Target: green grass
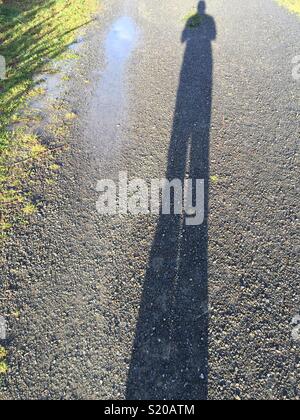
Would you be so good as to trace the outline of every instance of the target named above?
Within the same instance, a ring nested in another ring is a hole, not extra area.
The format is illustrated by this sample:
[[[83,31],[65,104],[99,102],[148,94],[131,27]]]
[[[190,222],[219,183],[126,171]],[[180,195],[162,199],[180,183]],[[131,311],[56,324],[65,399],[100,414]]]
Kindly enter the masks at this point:
[[[32,176],[32,166],[35,160],[47,155],[37,136],[27,134],[26,125],[35,116],[28,113],[19,112],[25,108],[29,99],[46,93],[33,80],[34,75],[51,71],[51,62],[65,58],[68,53],[68,46],[75,41],[78,29],[86,26],[91,20],[91,15],[97,10],[99,0],[0,0],[0,53],[6,60],[7,68],[5,80],[0,80],[0,238],[13,225],[13,221],[16,215],[31,214],[30,194],[24,192],[24,182],[28,176]],[[13,132],[7,128],[12,124],[20,121],[26,129],[19,129]]]
[[[293,13],[300,15],[300,0],[277,0],[279,3],[280,4],[285,7]]]
[[[5,360],[7,356],[7,352],[4,348],[0,346],[0,375],[3,375],[7,373],[8,371],[8,366],[6,360]]]
[[[204,17],[205,16],[201,16],[196,10],[197,9],[193,9],[192,11],[187,14],[184,18],[184,22],[185,20],[187,23],[187,27],[192,28],[190,29],[196,28],[202,24]]]

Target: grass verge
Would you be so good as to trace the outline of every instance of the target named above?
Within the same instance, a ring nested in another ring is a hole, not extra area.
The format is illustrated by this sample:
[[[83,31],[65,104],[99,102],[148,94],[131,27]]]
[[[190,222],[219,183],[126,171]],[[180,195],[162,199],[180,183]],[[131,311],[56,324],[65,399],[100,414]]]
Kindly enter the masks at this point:
[[[27,178],[34,176],[33,169],[37,161],[47,156],[47,149],[40,141],[37,135],[30,134],[26,128],[26,124],[36,116],[21,112],[31,98],[44,93],[34,80],[34,75],[51,71],[51,61],[63,59],[68,53],[68,46],[75,41],[77,30],[88,24],[91,20],[91,15],[97,10],[98,0],[0,0],[0,56],[4,57],[6,64],[5,78],[0,81],[0,242],[15,222],[31,215],[35,210],[30,191],[25,187]],[[11,129],[13,123],[19,123],[23,127],[15,130]]]
[[[292,12],[297,14],[300,15],[300,0],[277,0],[279,4],[285,7]]]

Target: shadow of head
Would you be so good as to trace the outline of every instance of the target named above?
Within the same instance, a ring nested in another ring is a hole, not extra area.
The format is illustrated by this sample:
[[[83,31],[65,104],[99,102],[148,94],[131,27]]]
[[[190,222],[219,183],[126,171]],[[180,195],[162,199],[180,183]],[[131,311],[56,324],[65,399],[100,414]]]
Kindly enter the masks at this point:
[[[206,12],[206,2],[202,0],[201,0],[198,5],[198,12],[200,15],[204,15]]]

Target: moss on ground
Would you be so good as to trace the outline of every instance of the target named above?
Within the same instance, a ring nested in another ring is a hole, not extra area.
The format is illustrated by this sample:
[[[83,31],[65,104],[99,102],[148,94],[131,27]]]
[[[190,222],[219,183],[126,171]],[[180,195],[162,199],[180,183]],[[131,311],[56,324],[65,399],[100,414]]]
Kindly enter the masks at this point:
[[[4,347],[0,346],[0,375],[5,375],[8,371],[8,366],[6,361],[7,353],[7,352]]]
[[[198,9],[194,9],[188,13],[184,18],[184,22],[185,20],[187,22],[187,26],[192,29],[199,27],[202,24],[205,17],[200,15],[197,10]]]

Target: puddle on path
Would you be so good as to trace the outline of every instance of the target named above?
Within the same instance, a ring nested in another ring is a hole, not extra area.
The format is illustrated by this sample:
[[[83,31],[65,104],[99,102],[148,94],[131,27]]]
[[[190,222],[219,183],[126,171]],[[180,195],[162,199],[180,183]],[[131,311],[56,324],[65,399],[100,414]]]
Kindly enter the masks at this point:
[[[104,43],[106,66],[97,84],[91,103],[91,109],[89,119],[89,136],[93,136],[94,143],[98,145],[101,144],[101,154],[110,157],[116,150],[121,143],[122,139],[122,128],[126,122],[127,106],[126,78],[127,64],[130,57],[137,45],[139,35],[139,31],[137,26],[132,18],[127,16],[123,16],[113,23],[108,32]]]
[[[121,17],[114,23],[106,39],[105,44],[105,49],[106,55],[108,62],[113,63],[119,65],[128,59],[130,55],[133,51],[136,45],[138,36],[138,30],[132,18],[128,17]]]

